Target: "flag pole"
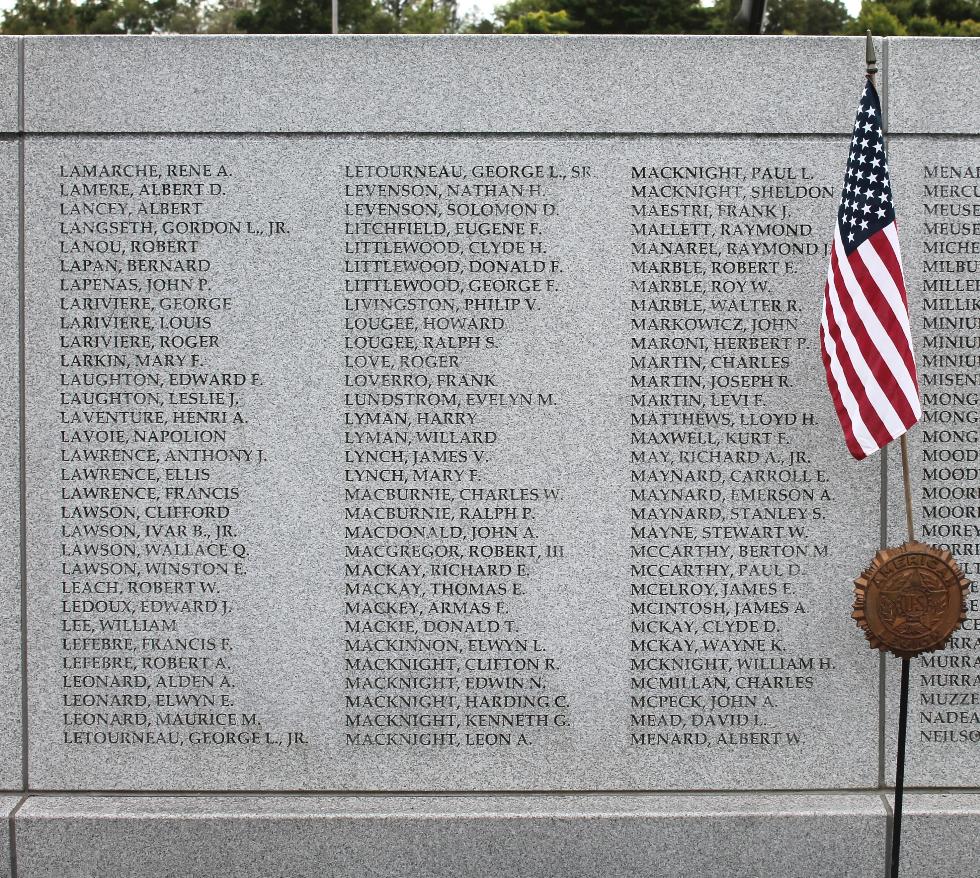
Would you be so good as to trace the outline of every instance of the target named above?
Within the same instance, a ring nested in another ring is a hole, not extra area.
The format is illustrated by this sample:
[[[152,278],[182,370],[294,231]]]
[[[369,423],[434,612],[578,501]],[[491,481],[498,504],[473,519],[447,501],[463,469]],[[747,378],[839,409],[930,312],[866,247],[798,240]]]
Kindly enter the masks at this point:
[[[896,771],[890,861],[890,878],[900,878],[900,854],[903,808],[910,670],[910,658],[902,658],[896,763]],[[914,543],[913,510],[907,433],[903,433],[900,439],[905,507],[908,541]],[[876,55],[871,30],[866,31],[866,52],[867,76],[872,85],[876,85],[875,81],[878,70]]]
[[[910,542],[915,541],[913,525],[913,510],[910,474],[909,455],[907,437],[907,433],[903,433],[900,439],[901,454],[903,471],[903,478],[906,516],[908,539]]]
[[[890,878],[900,878],[900,855],[904,794],[904,789],[910,674],[910,659],[904,656],[901,661],[901,674],[896,763],[895,785],[891,847],[891,865]],[[911,483],[907,433],[903,433],[900,438],[907,531],[909,543],[914,542]]]

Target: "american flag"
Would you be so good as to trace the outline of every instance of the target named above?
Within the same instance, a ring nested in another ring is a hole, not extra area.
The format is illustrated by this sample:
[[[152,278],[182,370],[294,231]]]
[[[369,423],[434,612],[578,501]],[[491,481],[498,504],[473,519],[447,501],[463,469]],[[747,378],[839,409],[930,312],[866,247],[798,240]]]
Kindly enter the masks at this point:
[[[828,383],[849,451],[857,459],[863,459],[904,433],[922,417],[908,309],[883,132],[880,102],[874,85],[868,79],[858,107],[831,252],[820,331],[821,347]]]

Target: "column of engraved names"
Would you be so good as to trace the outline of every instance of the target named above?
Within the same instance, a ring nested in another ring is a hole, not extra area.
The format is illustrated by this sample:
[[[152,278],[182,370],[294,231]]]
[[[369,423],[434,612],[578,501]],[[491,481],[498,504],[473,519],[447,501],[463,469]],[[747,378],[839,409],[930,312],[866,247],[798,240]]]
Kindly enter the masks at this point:
[[[246,219],[228,218],[225,201],[235,187],[233,171],[223,165],[137,163],[62,164],[52,181],[61,199],[53,230],[58,252],[51,270],[58,283],[52,320],[57,321],[60,483],[61,505],[58,511],[63,741],[69,745],[214,746],[273,743],[261,720],[237,694],[240,673],[233,640],[222,629],[238,608],[249,562],[246,534],[236,515],[242,496],[239,474],[262,464],[264,452],[248,441],[248,399],[263,383],[260,375],[225,360],[223,327],[236,312],[234,290],[221,289],[215,280],[215,255],[223,244],[263,231]]]
[[[819,524],[833,498],[826,473],[813,465],[801,437],[814,430],[815,416],[794,401],[795,388],[816,356],[792,289],[802,261],[824,252],[805,216],[814,199],[832,197],[832,188],[815,184],[807,167],[709,166],[636,166],[631,169],[629,208],[631,320],[629,397],[631,537],[629,607],[630,653],[630,743],[652,747],[737,748],[758,745],[800,746],[806,742],[806,729],[789,721],[789,707],[819,685],[818,676],[833,671],[832,659],[807,653],[798,638],[811,603],[805,585],[810,565],[828,552]]]
[[[343,167],[344,241],[344,570],[344,739],[350,746],[531,746],[568,722],[566,700],[553,681],[560,666],[540,636],[521,621],[522,608],[538,594],[537,572],[564,549],[547,541],[549,506],[559,499],[561,489],[547,481],[515,484],[497,476],[496,459],[513,418],[531,421],[560,402],[558,389],[517,386],[498,370],[521,326],[542,320],[561,292],[560,262],[546,236],[559,211],[544,166],[360,165]]]
[[[980,166],[953,163],[924,165],[921,180],[922,226],[915,231],[921,242],[921,323],[914,338],[922,345],[918,357],[923,410],[922,425],[915,438],[921,443],[920,501],[922,540],[948,547],[971,582],[976,583],[980,574]],[[921,656],[919,667],[919,740],[942,745],[980,743],[980,636],[977,619],[980,606],[975,589],[968,600],[968,619],[944,651]]]

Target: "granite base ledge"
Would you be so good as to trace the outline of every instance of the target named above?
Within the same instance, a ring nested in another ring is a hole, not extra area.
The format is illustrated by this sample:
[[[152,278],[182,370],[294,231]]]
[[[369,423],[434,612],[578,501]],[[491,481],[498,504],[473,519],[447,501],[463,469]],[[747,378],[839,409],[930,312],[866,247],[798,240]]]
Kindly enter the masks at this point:
[[[688,877],[702,878],[878,878],[883,875],[886,817],[880,797],[868,794],[834,795],[575,795],[359,796],[273,796],[223,795],[173,796],[36,796],[28,800],[16,819],[17,878],[308,878],[450,878],[583,878]]]
[[[0,795],[0,878],[11,878],[12,871],[12,860],[10,838],[10,817],[19,802],[21,797],[17,795]]]
[[[902,874],[919,878],[980,878],[980,791],[967,793],[933,794],[910,794],[906,796],[903,820],[901,863]]]

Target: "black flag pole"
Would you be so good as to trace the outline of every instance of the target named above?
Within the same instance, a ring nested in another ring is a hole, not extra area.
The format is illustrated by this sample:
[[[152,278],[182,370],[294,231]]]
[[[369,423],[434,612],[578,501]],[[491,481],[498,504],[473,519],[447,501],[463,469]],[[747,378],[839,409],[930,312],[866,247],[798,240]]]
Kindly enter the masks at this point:
[[[901,674],[894,803],[890,858],[890,878],[900,878],[900,854],[903,808],[910,670],[910,658],[902,657]],[[900,436],[900,444],[908,542],[914,542],[913,510],[907,432]],[[874,86],[878,69],[872,33],[869,29],[866,34],[866,76]]]
[[[905,765],[910,673],[910,659],[903,656],[901,667],[900,702],[899,707],[893,823],[891,845],[891,878],[900,878],[900,852],[903,810]],[[903,434],[900,438],[907,529],[909,542],[914,542],[910,471],[907,434]]]

